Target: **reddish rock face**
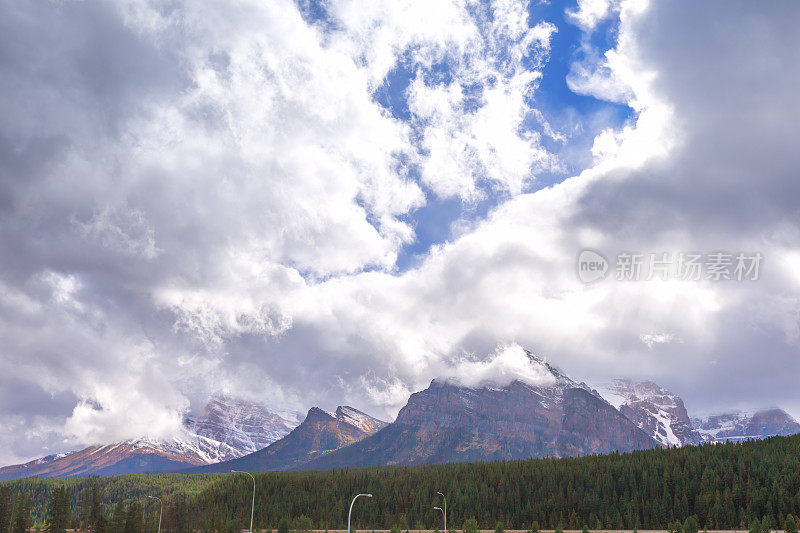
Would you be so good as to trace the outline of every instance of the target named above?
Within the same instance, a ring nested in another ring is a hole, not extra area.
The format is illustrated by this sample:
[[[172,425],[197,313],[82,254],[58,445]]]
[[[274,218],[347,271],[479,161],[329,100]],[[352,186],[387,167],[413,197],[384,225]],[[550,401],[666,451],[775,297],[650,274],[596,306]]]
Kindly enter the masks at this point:
[[[582,386],[559,374],[554,384],[547,386],[532,386],[516,380],[504,387],[469,388],[434,380],[426,390],[413,394],[394,422],[374,435],[355,444],[314,460],[303,467],[308,469],[391,464],[411,465],[460,461],[488,461],[521,459],[535,457],[560,457],[650,448],[658,444],[609,404]]]
[[[23,464],[0,468],[0,480],[5,480],[29,477],[69,477],[95,475],[114,475],[131,473],[150,472],[182,468],[205,463],[197,454],[188,452],[183,454],[172,451],[164,451],[160,447],[140,441],[127,441],[109,445],[91,446],[79,451],[50,456]]]

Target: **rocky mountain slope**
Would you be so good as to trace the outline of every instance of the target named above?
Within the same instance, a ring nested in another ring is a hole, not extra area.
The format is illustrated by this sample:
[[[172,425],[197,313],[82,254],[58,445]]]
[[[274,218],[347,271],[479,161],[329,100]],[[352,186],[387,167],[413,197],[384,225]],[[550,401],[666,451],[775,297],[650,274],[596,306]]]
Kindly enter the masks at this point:
[[[599,389],[600,394],[631,421],[661,444],[667,446],[680,446],[690,444],[699,444],[702,440],[700,434],[693,427],[683,400],[675,394],[651,381],[634,381],[626,379],[618,379],[608,385]]]
[[[211,400],[197,417],[190,416],[185,419],[185,425],[191,433],[231,446],[236,452],[233,456],[218,459],[225,460],[245,455],[261,449],[287,435],[301,420],[300,413],[292,413],[282,416],[268,410],[262,405],[252,402],[238,401],[223,397],[218,397]]]
[[[240,458],[224,462],[186,470],[187,473],[228,472],[232,470],[262,471],[299,469],[309,461],[359,441],[384,427],[386,423],[353,408],[341,405],[333,414],[316,407],[310,409],[304,421],[287,435],[263,449]]]
[[[668,446],[679,446],[709,442],[722,442],[732,440],[760,439],[775,435],[788,435],[800,433],[800,424],[786,412],[778,408],[750,411],[738,411],[690,419],[683,401],[679,396],[651,381],[634,381],[627,379],[618,379],[609,384],[598,388],[599,394],[639,427],[661,444]]]
[[[750,411],[739,411],[693,419],[694,425],[704,441],[738,441],[750,439],[759,439],[777,435],[790,435],[800,433],[800,423],[780,408],[773,408],[764,410]]]
[[[534,385],[517,380],[505,385],[488,384],[477,387],[467,387],[447,380],[434,380],[426,390],[413,394],[394,422],[371,436],[355,444],[312,460],[301,467],[305,469],[319,469],[349,466],[370,466],[390,464],[410,465],[462,461],[485,461],[518,459],[534,457],[561,457],[651,448],[659,445],[616,409],[582,384],[578,384],[553,367],[529,354],[532,365],[540,365],[549,377]]]
[[[0,481],[25,477],[66,477],[96,475],[108,475],[175,470],[224,461],[243,456],[270,443],[288,433],[296,423],[291,417],[281,417],[261,405],[228,398],[214,398],[197,417],[187,417],[182,432],[172,439],[164,440],[142,438],[102,445],[94,445],[75,452],[52,455],[23,464],[0,467]]]
[[[167,443],[161,442],[149,442],[145,439],[119,442],[113,444],[91,446],[78,451],[50,456],[23,464],[0,468],[0,480],[6,480],[27,477],[69,477],[95,475],[110,475],[157,471],[197,464],[205,464],[207,457],[198,452],[197,448],[179,440]],[[209,448],[215,448],[222,443],[210,443]]]

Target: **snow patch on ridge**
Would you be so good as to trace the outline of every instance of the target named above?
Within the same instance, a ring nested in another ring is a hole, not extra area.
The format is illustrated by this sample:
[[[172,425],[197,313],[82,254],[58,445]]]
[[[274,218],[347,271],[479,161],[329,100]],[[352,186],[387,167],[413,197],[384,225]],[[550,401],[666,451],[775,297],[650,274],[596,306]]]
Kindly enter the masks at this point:
[[[599,392],[602,398],[604,399],[618,410],[627,402],[628,398],[624,395],[613,389],[601,388],[600,387]]]
[[[659,430],[657,433],[656,438],[661,442],[670,446],[682,446],[683,442],[681,440],[673,431],[671,427],[672,419],[668,413],[663,410],[659,409],[657,413],[651,413],[654,418],[659,422]]]
[[[349,406],[338,406],[336,413],[336,418],[340,421],[362,430],[367,433],[372,433],[378,429],[386,425],[386,423]]]

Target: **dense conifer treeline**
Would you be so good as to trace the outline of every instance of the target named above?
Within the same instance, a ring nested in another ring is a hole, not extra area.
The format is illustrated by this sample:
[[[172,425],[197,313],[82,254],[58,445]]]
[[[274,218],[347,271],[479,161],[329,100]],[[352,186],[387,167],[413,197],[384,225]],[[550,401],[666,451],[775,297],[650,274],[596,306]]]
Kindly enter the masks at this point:
[[[494,529],[500,521],[506,529],[583,529],[675,529],[677,520],[693,529],[751,529],[757,521],[759,530],[783,527],[790,515],[797,516],[800,509],[800,436],[772,438],[757,442],[734,443],[564,459],[543,459],[511,462],[450,464],[419,467],[387,467],[316,472],[269,472],[256,474],[255,529],[275,529],[283,518],[297,530],[346,528],[349,501],[357,492],[372,492],[375,498],[359,500],[353,510],[354,529],[386,529],[396,525],[402,530],[441,527],[442,513],[431,508],[442,503],[438,490],[447,494],[448,528],[460,530],[468,519],[475,518],[481,529]],[[248,476],[232,474],[183,476],[178,475],[143,475],[61,480],[21,480],[0,485],[14,494],[24,494],[32,504],[33,521],[41,523],[58,495],[56,488],[67,487],[73,525],[95,523],[94,530],[106,529],[115,533],[139,533],[140,504],[148,494],[164,497],[164,528],[182,533],[195,529],[231,531],[249,526],[252,482]],[[151,503],[145,516],[146,530],[154,532],[159,504]],[[8,501],[8,491],[0,495],[0,528]]]
[[[166,515],[166,502],[193,497],[216,481],[221,479],[220,475],[137,474],[111,477],[94,477],[59,479],[31,478],[0,482],[0,533],[9,531],[9,517],[13,513],[15,522],[20,515],[17,511],[24,495],[27,503],[26,524],[31,527],[51,526],[54,508],[64,515],[68,525],[66,529],[87,528],[115,531],[111,529],[112,515],[116,504],[121,501],[126,514],[129,507],[138,506],[136,515],[141,522],[143,516],[146,524],[157,523],[158,502],[150,502],[143,508],[149,494],[164,498]],[[141,526],[129,533],[141,533]],[[59,496],[58,489],[66,489]],[[126,520],[122,520],[123,529]]]

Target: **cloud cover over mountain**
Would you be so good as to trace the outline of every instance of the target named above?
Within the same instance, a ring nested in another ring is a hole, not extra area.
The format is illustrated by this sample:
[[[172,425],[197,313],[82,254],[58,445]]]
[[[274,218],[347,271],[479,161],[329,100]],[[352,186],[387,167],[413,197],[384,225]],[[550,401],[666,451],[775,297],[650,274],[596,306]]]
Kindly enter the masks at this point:
[[[800,12],[797,3],[596,1],[549,6],[519,2],[406,1],[245,2],[235,9],[210,2],[0,2],[0,464],[102,442],[174,434],[190,406],[203,405],[209,395],[234,391],[290,411],[349,403],[384,418],[395,414],[414,390],[467,364],[506,376],[514,355],[496,345],[517,342],[553,359],[577,378],[627,375],[656,379],[702,410],[757,403],[764,394],[797,416],[800,406],[791,386],[800,368],[796,355],[800,331],[800,230],[797,134],[800,37],[791,25]],[[760,251],[766,259],[758,282],[579,282],[574,261],[584,247],[604,252]]]

